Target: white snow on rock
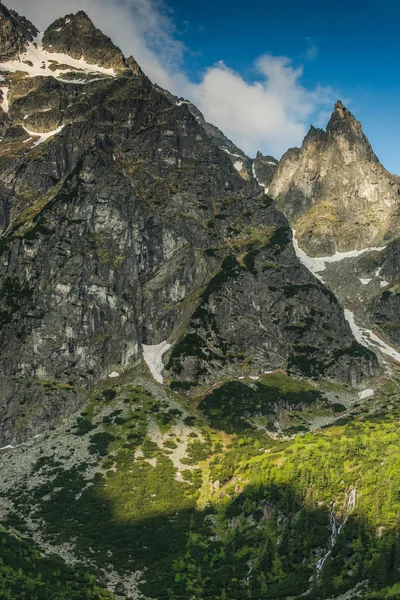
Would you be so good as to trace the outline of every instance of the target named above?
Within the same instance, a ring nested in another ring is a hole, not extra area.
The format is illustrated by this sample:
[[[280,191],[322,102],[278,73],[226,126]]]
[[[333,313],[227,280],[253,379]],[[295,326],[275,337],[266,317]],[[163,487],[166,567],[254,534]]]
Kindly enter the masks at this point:
[[[323,278],[318,274],[326,269],[326,264],[338,262],[348,258],[354,258],[360,256],[365,253],[373,251],[381,251],[387,246],[379,247],[371,247],[360,250],[356,250],[345,252],[336,252],[333,256],[319,257],[309,257],[300,247],[296,235],[296,231],[292,229],[293,235],[293,245],[297,256],[304,266],[319,279],[323,282]]]
[[[374,395],[374,390],[369,388],[362,391],[358,394],[359,399],[365,399],[370,397]]]
[[[350,310],[346,309],[345,308],[344,313],[345,318],[349,324],[352,332],[357,342],[362,343],[363,343],[364,339],[364,335],[363,331],[355,322],[354,315]]]
[[[4,112],[7,113],[8,113],[9,109],[8,96],[9,87],[3,86],[5,87],[1,87],[0,89],[3,95],[3,97],[0,105]]]
[[[262,188],[263,186],[266,194],[267,192],[267,188],[265,184],[261,183],[257,177],[255,170],[255,165],[253,160],[252,167],[252,171],[253,175],[257,182]]]
[[[86,62],[84,58],[76,59],[62,53],[49,52],[43,49],[42,41],[44,33],[40,33],[33,41],[28,43],[26,50],[13,60],[8,61],[0,64],[0,71],[14,72],[19,71],[27,72],[29,76],[51,76],[56,78],[62,80],[62,74],[65,74],[65,70],[57,69],[54,71],[49,68],[53,63],[59,63],[59,65],[68,65],[72,70],[79,71],[85,74],[98,73],[110,76],[117,76],[113,68],[106,68]],[[67,83],[77,83],[72,80]]]
[[[352,332],[357,341],[365,346],[369,346],[373,351],[379,350],[384,354],[390,357],[400,364],[400,352],[391,347],[390,345],[385,342],[370,330],[361,327],[356,324],[353,313],[346,308],[344,312],[345,317],[349,324]]]
[[[27,440],[26,441],[14,446],[10,445],[5,446],[1,448],[0,447],[0,451],[2,450],[15,449],[25,445],[42,436],[46,433],[47,433],[47,430],[42,433],[38,434]]]
[[[380,283],[380,287],[383,288],[381,287],[385,287],[389,285],[390,285],[390,283],[384,280],[383,279]]]
[[[360,278],[360,282],[364,285],[366,285],[372,281],[372,279],[366,279]]]
[[[121,375],[117,372],[114,371],[107,376],[110,378],[116,378],[120,376]]]
[[[373,247],[358,251],[358,250],[342,253],[335,253],[335,255],[328,257],[309,257],[304,251],[300,249],[295,233],[293,229],[293,244],[295,252],[297,256],[304,266],[319,279],[323,282],[319,272],[324,271],[327,263],[337,262],[344,259],[359,256],[364,253],[374,251],[381,251],[387,246],[381,247]],[[400,352],[396,350],[386,343],[370,330],[361,327],[356,324],[353,313],[349,310],[345,308],[344,313],[345,317],[349,324],[356,341],[365,346],[369,346],[374,351],[379,350],[400,364]],[[380,270],[379,268],[374,275],[379,276]]]
[[[32,147],[35,147],[41,144],[46,141],[50,138],[61,132],[64,126],[60,126],[60,127],[53,131],[44,133],[29,131],[25,126],[24,129],[31,137],[38,137],[38,138],[35,142]]]
[[[143,357],[150,370],[150,371],[154,378],[158,383],[163,383],[162,371],[164,366],[163,364],[162,357],[168,350],[171,346],[166,340],[157,345],[147,345],[143,344]]]
[[[224,147],[219,148],[221,149],[230,155],[235,157],[237,158],[241,158],[243,157],[237,154],[235,154],[231,152],[226,148]]]
[[[234,163],[234,167],[239,173],[243,168],[243,162],[239,161],[237,161]]]

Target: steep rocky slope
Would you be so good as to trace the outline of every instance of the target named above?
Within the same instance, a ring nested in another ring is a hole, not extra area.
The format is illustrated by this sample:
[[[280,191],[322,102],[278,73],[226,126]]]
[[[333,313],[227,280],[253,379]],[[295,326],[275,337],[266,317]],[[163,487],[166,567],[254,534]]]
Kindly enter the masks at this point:
[[[300,149],[292,148],[283,156],[268,192],[276,201],[277,205],[285,214],[296,231],[300,246],[311,256],[323,256],[345,251],[383,245],[398,236],[400,227],[399,210],[400,179],[387,172],[379,162],[362,130],[361,125],[342,104],[338,101],[325,131],[311,127]]]
[[[37,28],[31,23],[23,17],[19,16],[15,11],[7,9],[4,5],[0,5],[0,61],[5,61],[13,58],[21,52],[23,52],[29,42],[33,42],[34,37],[38,34]]]
[[[3,64],[3,137],[1,145],[1,250],[3,259],[0,267],[1,313],[1,441],[5,444],[35,435],[80,404],[84,391],[103,376],[120,371],[142,359],[144,345],[156,345],[165,340],[175,345],[168,360],[170,376],[192,386],[250,372],[253,376],[278,367],[306,376],[328,376],[350,384],[359,384],[377,368],[374,355],[358,346],[335,298],[307,272],[295,256],[287,223],[253,178],[241,177],[216,131],[183,102],[175,100],[151,84],[138,68],[119,69],[125,62],[119,50],[80,13],[58,21],[28,49],[28,65],[24,55]],[[92,55],[93,39],[100,41]]]

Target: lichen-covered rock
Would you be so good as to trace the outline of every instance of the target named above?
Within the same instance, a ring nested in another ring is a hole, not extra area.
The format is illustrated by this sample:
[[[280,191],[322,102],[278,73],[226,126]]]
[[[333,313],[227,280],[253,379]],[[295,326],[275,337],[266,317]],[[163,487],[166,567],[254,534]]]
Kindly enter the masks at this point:
[[[311,256],[321,256],[333,254],[337,251],[345,251],[381,245],[398,236],[400,231],[400,220],[398,216],[398,205],[400,189],[400,179],[386,171],[379,162],[363,132],[360,124],[341,102],[337,102],[334,111],[325,131],[311,127],[300,149],[291,149],[282,158],[268,193],[275,199],[278,207],[285,213],[294,229],[300,245]]]

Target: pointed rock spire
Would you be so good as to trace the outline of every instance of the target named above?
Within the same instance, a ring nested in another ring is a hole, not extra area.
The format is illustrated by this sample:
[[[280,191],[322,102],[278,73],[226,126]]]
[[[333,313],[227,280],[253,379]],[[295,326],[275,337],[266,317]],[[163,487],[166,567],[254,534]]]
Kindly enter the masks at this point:
[[[360,122],[356,120],[352,113],[346,108],[339,99],[335,105],[333,112],[326,129],[328,136],[333,137],[341,136],[347,140],[353,153],[358,156],[357,160],[363,160],[379,162],[366,136],[365,136]]]
[[[290,150],[282,157],[276,174],[269,188],[269,193],[275,200],[278,208],[282,210],[296,231],[300,247],[314,257],[381,245],[396,235],[400,227],[398,212],[398,198],[400,191],[400,180],[382,167],[362,129],[361,124],[339,99],[335,105],[326,130],[311,127],[299,150]]]

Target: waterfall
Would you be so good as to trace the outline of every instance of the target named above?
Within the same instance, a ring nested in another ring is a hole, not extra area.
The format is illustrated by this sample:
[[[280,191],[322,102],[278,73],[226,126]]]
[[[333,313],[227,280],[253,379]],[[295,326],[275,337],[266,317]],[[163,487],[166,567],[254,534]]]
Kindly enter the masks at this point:
[[[355,508],[357,496],[357,489],[353,486],[347,493],[343,508],[340,514],[340,521],[338,525],[334,510],[335,503],[333,503],[329,517],[331,530],[330,547],[318,560],[315,565],[316,571],[316,580],[319,581],[325,563],[331,554],[333,549],[336,544],[339,535],[343,529],[347,521],[349,515]]]

